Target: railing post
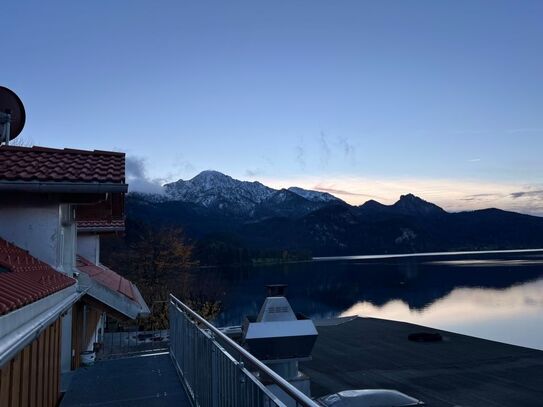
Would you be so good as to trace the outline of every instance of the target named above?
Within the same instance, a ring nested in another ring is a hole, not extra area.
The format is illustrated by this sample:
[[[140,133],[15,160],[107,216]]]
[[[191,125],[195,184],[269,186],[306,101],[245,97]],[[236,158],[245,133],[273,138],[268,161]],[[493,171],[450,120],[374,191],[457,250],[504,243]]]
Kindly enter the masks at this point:
[[[218,363],[220,361],[218,360],[219,356],[217,351],[218,349],[214,342],[215,340],[213,333],[210,333],[212,343],[211,350],[211,401],[213,407],[219,407],[219,384],[220,376]]]
[[[243,361],[239,360],[238,364],[238,368],[237,372],[239,376],[238,382],[239,381],[238,387],[239,385],[239,390],[237,393],[238,401],[238,406],[245,405],[246,388],[245,383],[246,385],[246,379],[245,375],[243,371],[244,367],[244,365]]]

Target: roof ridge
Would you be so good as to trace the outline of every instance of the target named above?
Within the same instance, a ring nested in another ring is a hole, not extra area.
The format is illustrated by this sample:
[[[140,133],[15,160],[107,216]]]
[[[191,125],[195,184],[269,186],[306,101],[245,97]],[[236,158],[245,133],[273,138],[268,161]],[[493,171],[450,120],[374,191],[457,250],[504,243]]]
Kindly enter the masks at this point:
[[[100,150],[89,151],[70,149],[57,149],[35,146],[31,148],[15,146],[0,147],[0,181],[5,182],[15,181],[28,183],[33,181],[44,182],[79,182],[83,183],[116,184],[109,189],[119,189],[119,192],[126,192],[126,153],[100,151]],[[7,190],[11,188],[21,190],[32,187],[27,184],[16,186],[6,184],[3,188]]]
[[[62,153],[71,154],[75,153],[80,154],[97,154],[104,155],[123,156],[127,155],[123,152],[112,151],[102,150],[88,150],[69,148],[56,148],[41,146],[23,147],[25,146],[12,146],[14,145],[5,146],[5,145],[0,147],[0,149],[19,151],[28,151],[50,153],[52,152],[57,153]]]

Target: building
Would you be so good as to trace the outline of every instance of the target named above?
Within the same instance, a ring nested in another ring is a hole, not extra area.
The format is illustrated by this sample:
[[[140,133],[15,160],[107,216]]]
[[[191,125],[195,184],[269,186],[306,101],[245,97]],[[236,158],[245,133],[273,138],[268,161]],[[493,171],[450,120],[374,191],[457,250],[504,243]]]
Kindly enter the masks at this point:
[[[124,195],[127,191],[125,180],[125,157],[123,153],[35,147],[0,146],[0,406],[55,406],[60,395],[61,374],[79,367],[81,352],[93,350],[106,313],[117,319],[132,319],[149,314],[149,309],[135,285],[100,263],[100,236],[105,233],[118,233],[124,231]]]

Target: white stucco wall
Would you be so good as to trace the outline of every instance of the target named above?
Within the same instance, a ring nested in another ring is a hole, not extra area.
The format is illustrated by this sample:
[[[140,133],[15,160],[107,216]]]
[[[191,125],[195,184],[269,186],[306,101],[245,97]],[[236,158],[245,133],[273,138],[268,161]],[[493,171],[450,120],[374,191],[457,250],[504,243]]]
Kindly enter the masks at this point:
[[[25,206],[10,204],[4,204],[0,203],[0,237],[15,244],[20,247],[29,251],[31,255],[57,268],[61,265],[61,259],[59,211],[59,204],[55,203],[31,202],[25,201]]]
[[[99,235],[95,234],[85,234],[77,236],[77,253],[95,264],[99,264],[100,254],[100,244]]]
[[[70,221],[71,206],[67,204],[60,204],[54,201],[48,201],[42,198],[33,199],[25,196],[23,207],[19,199],[12,198],[0,203],[0,237],[28,251],[33,256],[43,261],[58,270],[72,276],[75,263],[76,239],[76,228],[75,223]],[[70,311],[62,320],[61,357],[61,372],[70,371],[72,354],[71,335],[72,319]]]

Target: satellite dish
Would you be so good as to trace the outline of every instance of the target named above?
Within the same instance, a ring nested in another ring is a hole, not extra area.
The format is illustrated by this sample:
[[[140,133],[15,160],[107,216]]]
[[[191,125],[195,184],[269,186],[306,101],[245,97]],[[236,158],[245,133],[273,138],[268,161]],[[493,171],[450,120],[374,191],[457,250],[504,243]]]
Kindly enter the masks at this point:
[[[21,132],[25,124],[26,116],[24,106],[19,97],[12,91],[6,87],[0,86],[0,143],[3,142],[8,145],[9,141],[17,137]]]

